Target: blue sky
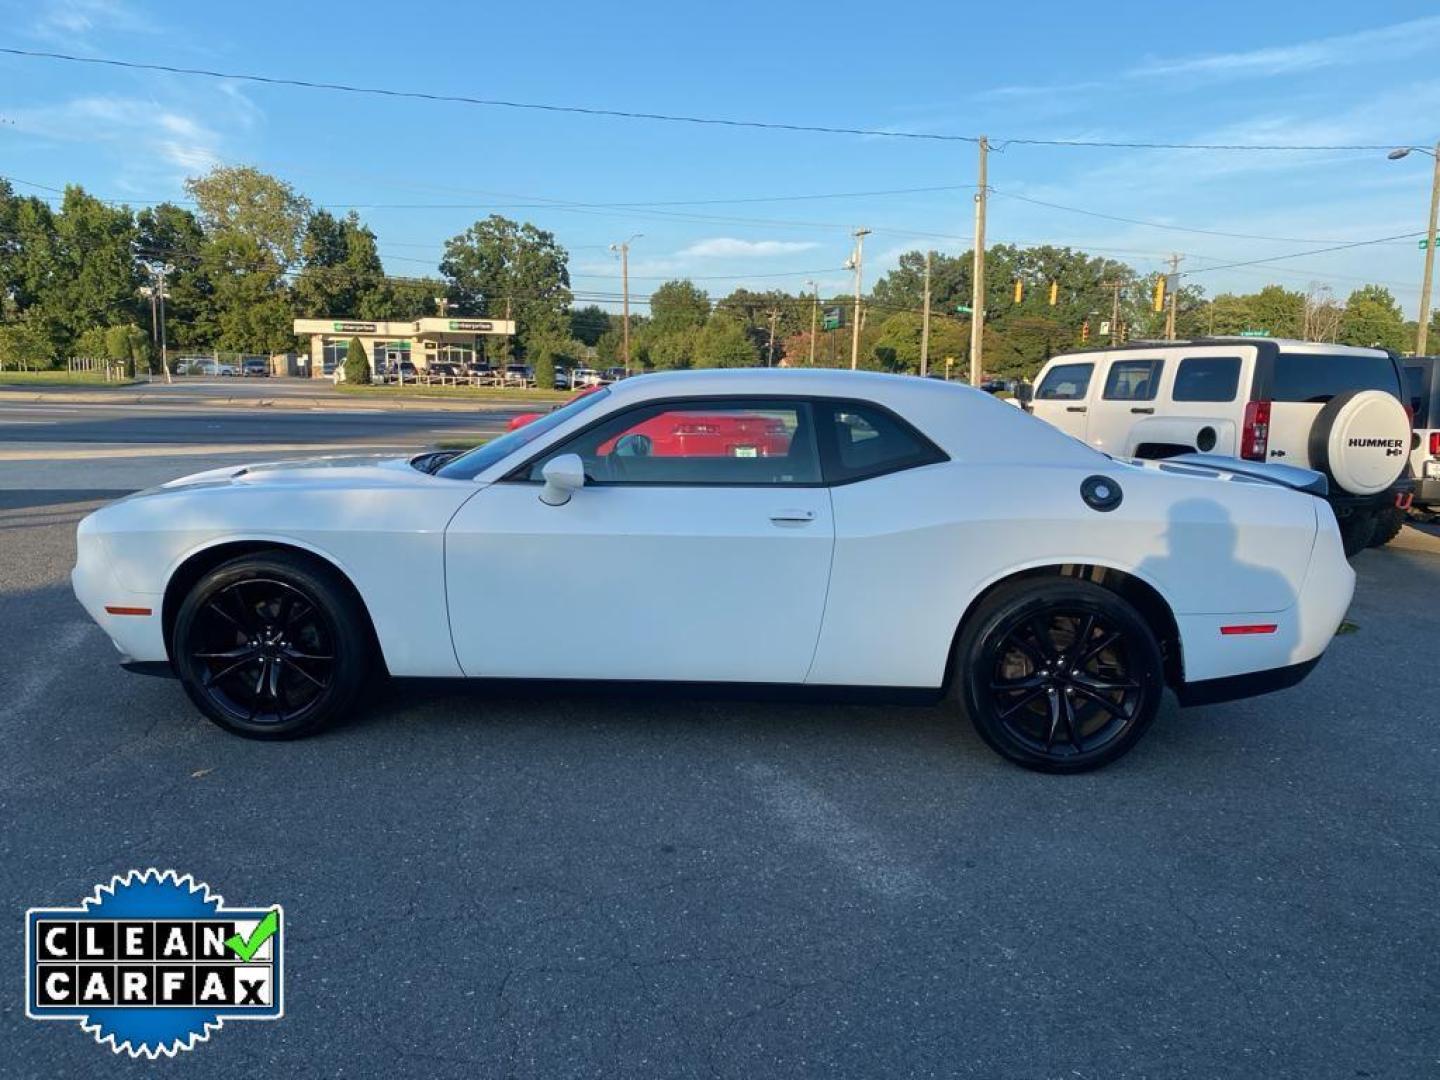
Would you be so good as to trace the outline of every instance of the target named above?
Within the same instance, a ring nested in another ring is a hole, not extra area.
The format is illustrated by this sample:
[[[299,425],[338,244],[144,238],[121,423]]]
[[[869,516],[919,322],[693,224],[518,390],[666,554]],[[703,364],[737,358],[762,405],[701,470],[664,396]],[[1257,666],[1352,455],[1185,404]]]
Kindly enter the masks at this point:
[[[395,5],[367,1],[207,5],[131,0],[0,0],[0,45],[236,71],[547,103],[917,132],[1114,141],[1343,144],[1433,143],[1440,134],[1440,17],[1433,4],[1129,3],[722,5]],[[492,210],[552,229],[568,250],[579,296],[618,292],[618,266],[606,247],[632,235],[632,289],[643,295],[667,276],[693,276],[717,296],[738,284],[844,291],[850,227],[867,225],[866,283],[911,248],[968,249],[976,152],[969,144],[701,127],[345,95],[0,56],[0,174],[55,187],[77,181],[100,196],[138,201],[183,197],[182,180],[214,163],[251,163],[285,178],[318,204],[358,210],[377,233],[388,270],[402,276],[433,272],[443,241]],[[1431,161],[1419,155],[1393,163],[1380,152],[1241,153],[1007,146],[991,154],[990,242],[1073,244],[1153,270],[1174,250],[1207,293],[1326,282],[1342,297],[1363,280],[1388,284],[1413,318],[1422,262],[1414,239],[1208,274],[1203,268],[1424,229]],[[1174,226],[1284,239],[1262,240],[1164,230],[1034,205],[1015,196]],[[900,190],[908,193],[839,198],[796,197]]]

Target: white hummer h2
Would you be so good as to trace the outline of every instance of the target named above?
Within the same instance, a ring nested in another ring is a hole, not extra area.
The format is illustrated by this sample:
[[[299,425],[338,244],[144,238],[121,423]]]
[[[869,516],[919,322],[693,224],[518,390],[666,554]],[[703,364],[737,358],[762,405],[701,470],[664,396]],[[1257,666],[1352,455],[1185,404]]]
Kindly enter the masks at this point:
[[[1399,530],[1412,487],[1406,464],[1412,442],[1411,418],[1403,402],[1401,365],[1388,352],[1377,349],[1263,338],[1240,337],[1135,343],[1056,356],[1041,369],[1028,407],[1035,415],[1116,457],[1158,459],[1196,451],[1305,467],[1324,473],[1330,482],[1328,498],[1340,526],[1347,554],[1390,540]]]

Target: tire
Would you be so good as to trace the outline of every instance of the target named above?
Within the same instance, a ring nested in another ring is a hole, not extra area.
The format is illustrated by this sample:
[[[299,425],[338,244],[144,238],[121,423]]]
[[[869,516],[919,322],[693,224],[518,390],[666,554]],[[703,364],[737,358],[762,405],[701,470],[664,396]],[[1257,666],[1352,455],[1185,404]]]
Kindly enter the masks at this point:
[[[1390,507],[1375,515],[1375,528],[1368,546],[1375,547],[1381,547],[1387,544],[1398,536],[1405,522],[1405,512],[1396,507]]]
[[[1341,534],[1343,550],[1347,558],[1352,558],[1369,547],[1376,532],[1377,516],[1374,512],[1357,511],[1337,520]]]
[[[367,614],[347,582],[332,568],[312,558],[288,551],[242,556],[224,563],[204,575],[183,600],[176,618],[171,643],[172,662],[190,699],[212,722],[235,734],[258,739],[290,739],[308,735],[354,709],[372,666],[373,651]]]
[[[1023,580],[996,588],[969,617],[956,642],[953,692],[962,702],[981,738],[1003,757],[1026,768],[1049,773],[1079,773],[1106,766],[1132,749],[1153,722],[1164,691],[1163,660],[1154,632],[1130,603],[1108,590],[1087,581],[1048,578]],[[1076,646],[1081,636],[1089,643],[1077,659]]]

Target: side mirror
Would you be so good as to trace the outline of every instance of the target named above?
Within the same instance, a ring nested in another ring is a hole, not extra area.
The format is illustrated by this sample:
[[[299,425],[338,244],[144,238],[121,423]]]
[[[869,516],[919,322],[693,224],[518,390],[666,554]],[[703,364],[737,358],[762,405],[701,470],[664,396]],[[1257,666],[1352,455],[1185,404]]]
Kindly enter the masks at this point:
[[[543,503],[553,506],[562,506],[570,501],[572,494],[584,487],[585,481],[584,464],[578,454],[561,454],[546,463],[542,470],[544,485],[539,497]]]
[[[1017,384],[1014,391],[1016,399],[1026,406],[1033,401],[1034,391],[1033,385],[1022,381]]]

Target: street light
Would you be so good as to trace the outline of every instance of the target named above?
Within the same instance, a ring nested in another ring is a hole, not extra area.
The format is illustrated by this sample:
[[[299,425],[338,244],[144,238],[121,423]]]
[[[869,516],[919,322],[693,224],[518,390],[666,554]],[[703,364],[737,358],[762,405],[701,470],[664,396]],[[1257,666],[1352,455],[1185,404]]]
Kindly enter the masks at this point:
[[[1429,217],[1425,245],[1425,257],[1419,311],[1419,321],[1416,343],[1416,355],[1425,355],[1427,351],[1429,319],[1437,225],[1437,217],[1440,213],[1440,142],[1432,149],[1416,146],[1395,148],[1386,155],[1389,160],[1399,160],[1406,157],[1413,151],[1427,154],[1434,159],[1433,179]]]

